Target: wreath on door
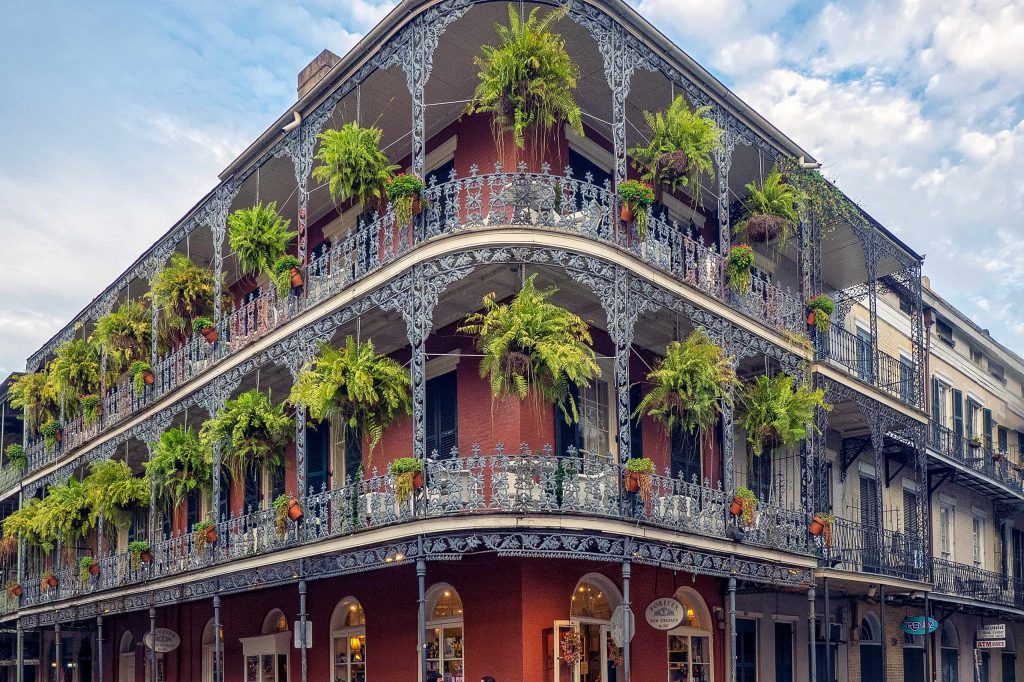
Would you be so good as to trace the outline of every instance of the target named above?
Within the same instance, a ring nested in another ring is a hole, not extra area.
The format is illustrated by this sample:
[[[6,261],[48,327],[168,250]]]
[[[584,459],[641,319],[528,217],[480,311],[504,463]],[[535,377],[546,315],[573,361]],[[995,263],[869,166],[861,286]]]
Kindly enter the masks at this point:
[[[580,634],[574,630],[568,630],[562,634],[561,641],[561,654],[565,663],[569,665],[575,665],[582,661],[583,655],[583,646]]]

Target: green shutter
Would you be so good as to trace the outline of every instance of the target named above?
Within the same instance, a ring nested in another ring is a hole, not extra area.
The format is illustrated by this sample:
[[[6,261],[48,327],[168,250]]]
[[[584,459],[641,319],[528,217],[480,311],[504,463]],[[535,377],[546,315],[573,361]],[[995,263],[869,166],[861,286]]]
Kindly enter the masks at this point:
[[[991,447],[993,442],[993,423],[991,410],[987,408],[983,408],[983,436],[987,446]]]
[[[964,433],[964,401],[962,391],[952,388],[953,427],[953,431],[956,437],[963,437]]]

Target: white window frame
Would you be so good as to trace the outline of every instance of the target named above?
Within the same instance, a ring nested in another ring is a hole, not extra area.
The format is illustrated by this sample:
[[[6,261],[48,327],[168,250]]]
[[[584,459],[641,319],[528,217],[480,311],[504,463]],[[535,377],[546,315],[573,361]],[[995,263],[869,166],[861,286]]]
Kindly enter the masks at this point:
[[[955,508],[952,504],[944,503],[940,503],[938,516],[939,526],[939,545],[940,557],[949,561],[953,561],[955,554],[954,529],[955,529]]]

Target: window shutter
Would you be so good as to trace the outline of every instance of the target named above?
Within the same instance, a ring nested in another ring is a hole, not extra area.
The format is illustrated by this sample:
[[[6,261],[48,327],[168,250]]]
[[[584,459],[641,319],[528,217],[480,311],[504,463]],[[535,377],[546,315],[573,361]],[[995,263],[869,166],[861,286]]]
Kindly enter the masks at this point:
[[[904,533],[909,536],[916,536],[919,530],[918,521],[917,496],[915,493],[905,489],[903,493],[904,515]]]
[[[199,489],[193,489],[187,494],[186,530],[190,531],[194,525],[199,522],[200,500]]]
[[[963,437],[964,433],[964,402],[962,390],[952,389],[953,425],[953,431],[955,436],[959,437]]]
[[[255,468],[249,468],[244,475],[244,501],[243,514],[247,514],[259,508],[261,501],[261,490],[260,471]]]
[[[344,471],[345,481],[340,483],[343,485],[350,482],[354,482],[360,478],[360,470],[362,466],[362,437],[361,430],[344,424]]]
[[[1008,452],[1008,431],[1004,426],[999,426],[997,429],[998,447],[999,451],[1004,452]]]
[[[636,419],[632,418],[642,398],[640,384],[636,384],[630,387],[629,398],[629,405],[630,415],[629,419],[630,433],[629,454],[631,458],[638,458],[643,457],[643,436],[642,419]],[[617,430],[614,436],[617,442]]]
[[[866,526],[878,527],[878,499],[876,482],[872,477],[860,476],[860,497],[861,523]]]
[[[752,457],[752,471],[748,476],[751,490],[760,502],[769,502],[771,497],[772,487],[772,469],[774,453],[774,448],[766,448],[761,455]]]
[[[226,520],[230,517],[231,503],[231,483],[225,471],[221,471],[220,502],[218,511],[219,517],[218,521]]]
[[[458,446],[457,431],[457,375],[454,370],[443,375],[430,379],[427,383],[427,402],[426,429],[427,453],[429,457],[434,457],[435,450],[439,459],[444,459],[452,456],[452,450]]]
[[[556,455],[567,455],[570,446],[578,450],[582,448],[582,434],[578,423],[567,424],[562,411],[554,404],[552,408],[554,421],[555,447]],[[570,384],[570,393],[579,408],[579,392],[574,384]]]
[[[702,483],[702,472],[700,446],[700,430],[695,430],[691,433],[677,427],[672,429],[671,436],[671,469],[673,477],[680,478],[687,483]]]
[[[993,443],[993,426],[992,413],[990,409],[984,407],[983,412],[983,435],[986,445],[991,447]]]
[[[326,420],[315,426],[307,426],[306,433],[305,463],[306,467],[306,488],[314,493],[318,493],[325,489],[327,480],[329,447],[330,422]]]
[[[941,414],[940,397],[940,384],[938,379],[934,377],[932,379],[931,408],[932,412],[933,438],[937,444],[940,439]]]
[[[279,496],[285,493],[286,484],[285,483],[285,466],[280,466],[272,469],[270,477],[270,500],[273,501]]]

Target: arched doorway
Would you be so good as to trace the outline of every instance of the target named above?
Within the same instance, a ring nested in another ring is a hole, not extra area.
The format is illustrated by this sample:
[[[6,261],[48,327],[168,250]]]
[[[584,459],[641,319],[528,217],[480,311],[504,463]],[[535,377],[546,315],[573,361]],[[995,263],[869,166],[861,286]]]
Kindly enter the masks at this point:
[[[903,682],[925,682],[925,652],[924,635],[918,635],[904,634],[903,650],[904,670]]]
[[[952,621],[947,621],[942,627],[940,634],[941,678],[944,682],[959,682],[959,643],[958,634]]]
[[[713,623],[709,612],[704,601],[696,591],[688,587],[680,587],[673,596],[684,608],[683,623],[668,632],[668,658],[669,680],[673,682],[709,682],[714,679],[712,647],[713,637]]]
[[[621,649],[615,646],[610,634],[612,627],[612,615],[622,603],[621,594],[613,582],[604,575],[592,573],[583,577],[574,588],[571,598],[569,621],[555,622],[555,682],[616,682],[619,678],[618,670],[621,665]]]
[[[292,645],[292,636],[287,618],[281,609],[275,608],[268,612],[263,621],[261,630],[262,634],[258,636],[239,639],[242,645],[244,680],[258,680],[262,682],[288,682],[289,655]]]
[[[118,682],[134,682],[135,678],[135,661],[134,638],[130,631],[127,631],[122,634],[119,644],[118,653]]]
[[[882,632],[881,624],[876,614],[868,612],[861,621],[859,650],[860,654],[861,682],[882,682],[882,658],[881,654]]]
[[[1015,644],[1015,639],[1013,631],[1011,627],[1007,624],[1006,635],[1006,645],[1001,653],[1001,658],[1002,682],[1016,682],[1016,667]]]
[[[366,682],[366,639],[365,616],[362,606],[354,597],[346,597],[335,607],[330,621],[332,648],[331,657],[333,668],[333,679],[346,682]]]
[[[463,607],[460,596],[452,586],[445,583],[441,583],[430,588],[426,594],[427,618],[427,672],[439,672],[446,681],[451,677],[462,679],[464,675],[465,661]]]

